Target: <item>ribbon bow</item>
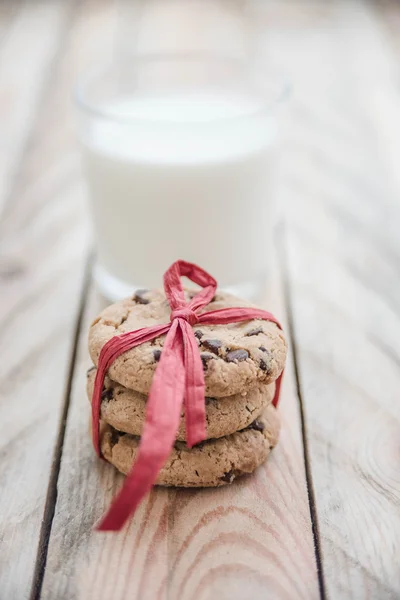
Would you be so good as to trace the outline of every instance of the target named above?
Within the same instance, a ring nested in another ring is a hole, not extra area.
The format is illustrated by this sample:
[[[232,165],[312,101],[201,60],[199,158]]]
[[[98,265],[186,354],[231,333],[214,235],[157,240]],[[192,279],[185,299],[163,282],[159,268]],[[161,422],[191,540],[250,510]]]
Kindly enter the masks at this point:
[[[114,336],[104,345],[100,353],[92,400],[92,421],[93,443],[96,453],[101,457],[99,429],[101,398],[105,375],[113,361],[124,352],[161,335],[166,335],[162,353],[154,375],[146,406],[146,416],[136,461],[112,505],[98,526],[99,530],[119,530],[134,512],[141,501],[155,483],[159,472],[167,460],[174,443],[180,419],[181,409],[184,401],[188,448],[206,439],[205,398],[205,387],[203,367],[197,343],[192,326],[198,323],[210,325],[221,324],[257,319],[272,321],[280,328],[280,324],[270,312],[255,308],[226,308],[198,314],[200,310],[210,302],[216,293],[217,281],[197,265],[180,260],[174,263],[164,274],[164,290],[171,309],[170,323],[144,328]],[[183,275],[203,288],[186,304],[181,279]],[[282,374],[277,381],[273,405],[278,404]]]

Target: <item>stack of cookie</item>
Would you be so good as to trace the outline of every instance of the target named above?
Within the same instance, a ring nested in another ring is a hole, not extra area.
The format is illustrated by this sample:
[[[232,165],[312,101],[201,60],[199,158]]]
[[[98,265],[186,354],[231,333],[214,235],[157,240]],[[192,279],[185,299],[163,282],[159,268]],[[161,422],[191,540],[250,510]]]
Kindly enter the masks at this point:
[[[157,481],[158,485],[194,487],[218,486],[230,483],[239,475],[251,472],[264,461],[277,442],[279,430],[279,419],[272,403],[276,380],[284,368],[286,356],[286,343],[282,332],[273,322],[255,320],[225,325],[197,325],[193,328],[197,340],[205,374],[207,440],[190,449],[186,446],[185,420],[183,411],[172,454],[160,473]],[[162,353],[165,335],[132,349],[118,357],[111,366],[104,383],[101,408],[101,450],[104,458],[125,474],[130,470],[135,460],[145,416],[146,401],[156,367]],[[89,350],[94,366],[88,372],[87,393],[91,400],[99,355],[103,346],[113,335],[169,322],[170,308],[163,292],[159,290],[151,291],[139,290],[133,297],[109,306],[94,320],[89,333]],[[225,293],[218,293],[213,300],[202,312],[235,306],[252,305]],[[188,290],[184,293],[188,301],[195,292]]]

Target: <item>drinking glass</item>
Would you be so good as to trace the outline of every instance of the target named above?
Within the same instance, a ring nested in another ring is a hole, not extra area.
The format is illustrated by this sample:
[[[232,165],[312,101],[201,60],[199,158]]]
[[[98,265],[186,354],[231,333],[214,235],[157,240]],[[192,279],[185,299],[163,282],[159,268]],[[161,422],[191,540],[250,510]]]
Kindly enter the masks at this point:
[[[258,68],[247,59],[221,57],[211,54],[174,54],[166,55],[131,56],[128,62],[113,64],[90,73],[77,88],[76,99],[80,139],[95,235],[96,255],[95,278],[102,293],[111,301],[127,296],[136,288],[161,287],[163,273],[177,258],[195,262],[210,272],[224,289],[253,298],[268,275],[274,217],[274,183],[280,135],[281,109],[288,94],[288,85],[273,72]]]

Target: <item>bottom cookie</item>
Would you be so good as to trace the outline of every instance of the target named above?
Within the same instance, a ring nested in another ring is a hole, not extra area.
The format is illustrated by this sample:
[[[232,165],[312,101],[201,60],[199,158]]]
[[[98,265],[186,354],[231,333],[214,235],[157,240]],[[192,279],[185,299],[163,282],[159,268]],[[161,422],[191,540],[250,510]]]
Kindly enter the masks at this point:
[[[164,486],[191,487],[211,487],[229,484],[240,475],[253,472],[267,457],[278,440],[280,424],[276,409],[271,405],[250,425],[242,430],[221,438],[208,440],[190,449],[182,442],[176,442],[166,464],[160,472],[156,484]],[[104,422],[101,422],[101,450],[105,459],[115,466],[122,473],[127,474],[135,461],[140,439],[139,437],[120,432]]]

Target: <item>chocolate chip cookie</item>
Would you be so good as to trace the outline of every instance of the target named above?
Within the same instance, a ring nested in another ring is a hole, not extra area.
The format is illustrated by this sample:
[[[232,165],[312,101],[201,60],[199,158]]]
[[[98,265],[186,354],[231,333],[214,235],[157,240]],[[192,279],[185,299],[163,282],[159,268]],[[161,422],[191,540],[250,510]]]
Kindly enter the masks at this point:
[[[275,384],[265,385],[260,384],[245,393],[219,399],[215,398],[206,398],[206,422],[207,438],[218,438],[245,428],[259,416],[272,401],[275,388]],[[145,414],[147,396],[135,391],[126,388],[106,377],[104,383],[101,407],[101,419],[120,431],[135,435],[141,435]],[[87,391],[90,401],[92,397],[96,369],[94,368],[88,371],[87,384]],[[177,440],[185,441],[187,436],[183,411],[177,435]]]
[[[193,329],[198,343],[205,376],[206,396],[218,398],[242,393],[259,383],[268,384],[276,380],[283,369],[286,357],[287,347],[283,333],[274,323],[261,320],[249,321],[224,325],[195,325]],[[109,306],[93,321],[89,333],[89,351],[93,362],[97,367],[100,351],[104,344],[115,335],[145,327],[168,323],[170,318],[170,308],[163,291],[159,290],[148,291],[139,290],[132,297]],[[109,369],[110,378],[128,388],[145,394],[149,392],[154,372],[163,350],[165,335],[127,351],[116,359]],[[253,305],[226,293],[218,292],[210,304],[200,311],[205,312],[222,308]],[[186,289],[185,293],[188,300],[195,292]]]
[[[209,487],[226,485],[242,474],[253,472],[267,457],[277,442],[279,434],[279,419],[275,409],[271,404],[259,418],[243,430],[221,438],[208,440],[189,450],[183,442],[176,443],[165,465],[160,471],[157,481],[157,485],[187,487]],[[124,474],[128,473],[135,460],[140,438],[120,432],[102,421],[101,426],[101,450],[105,459],[111,463]]]

